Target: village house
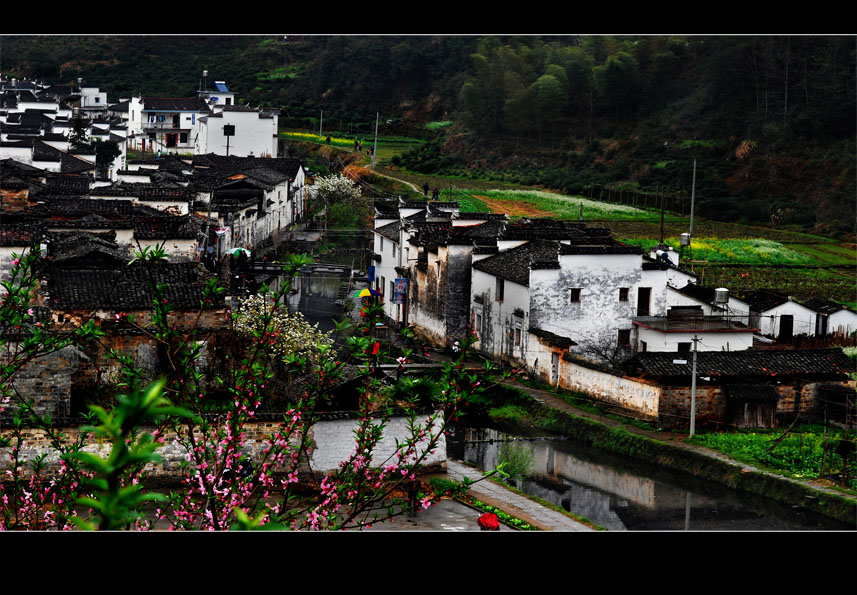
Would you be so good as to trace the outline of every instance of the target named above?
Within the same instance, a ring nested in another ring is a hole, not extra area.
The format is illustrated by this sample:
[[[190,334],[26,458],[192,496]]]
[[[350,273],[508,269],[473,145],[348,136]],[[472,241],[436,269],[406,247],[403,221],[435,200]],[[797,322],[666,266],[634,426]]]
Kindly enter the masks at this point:
[[[696,354],[697,387],[696,397],[698,422],[721,427],[776,427],[793,421],[797,415],[807,419],[819,405],[819,396],[829,389],[854,388],[854,381],[848,377],[856,371],[855,362],[844,354],[840,348],[812,350],[754,350],[730,352],[704,351]],[[690,414],[691,372],[689,359],[679,359],[672,353],[648,353],[637,353],[623,365],[627,377],[638,382],[650,382],[657,399],[656,418],[663,426],[686,425]]]
[[[199,130],[199,119],[210,113],[207,103],[202,98],[170,98],[136,97],[129,100],[128,115],[128,148],[135,151],[155,153],[160,151],[166,153],[193,153]]]
[[[857,329],[857,312],[841,304],[819,298],[813,298],[802,303],[803,306],[816,312],[815,336],[836,335],[846,337],[852,335]]]
[[[762,335],[782,341],[787,341],[797,335],[815,336],[816,332],[816,312],[787,296],[777,292],[766,290],[758,290],[743,296],[743,300],[749,305],[749,325],[759,328]]]
[[[277,135],[278,115],[276,111],[231,105],[224,106],[216,112],[201,118],[198,137],[196,141],[195,150],[197,154],[213,153],[243,157],[275,157],[278,153]]]

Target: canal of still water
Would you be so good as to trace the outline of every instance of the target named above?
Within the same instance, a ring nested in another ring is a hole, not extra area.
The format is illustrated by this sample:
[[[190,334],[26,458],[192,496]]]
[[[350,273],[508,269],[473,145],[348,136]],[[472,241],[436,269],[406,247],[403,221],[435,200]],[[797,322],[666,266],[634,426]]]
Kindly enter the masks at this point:
[[[847,524],[794,507],[781,504],[769,499],[733,490],[719,484],[607,452],[555,436],[533,436],[530,431],[520,428],[472,428],[457,426],[447,438],[448,456],[486,470],[497,468],[502,446],[512,444],[514,448],[526,448],[533,454],[528,478],[513,483],[517,488],[612,531],[677,530],[706,531],[752,531],[857,530],[857,523]]]

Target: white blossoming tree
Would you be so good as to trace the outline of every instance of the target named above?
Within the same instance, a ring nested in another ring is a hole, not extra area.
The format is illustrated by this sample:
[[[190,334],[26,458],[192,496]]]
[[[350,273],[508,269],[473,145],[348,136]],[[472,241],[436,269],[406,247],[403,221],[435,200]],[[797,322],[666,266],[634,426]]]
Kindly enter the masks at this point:
[[[319,197],[325,200],[326,204],[342,203],[340,202],[352,203],[362,198],[362,189],[349,178],[341,174],[332,174],[334,175],[324,176],[317,179],[315,185],[316,191]]]
[[[282,308],[271,304],[271,300],[263,294],[256,294],[245,300],[233,315],[234,329],[240,335],[255,340],[264,346],[270,355],[280,359],[290,356],[304,357],[314,364],[326,357],[331,357],[332,340],[330,334],[321,332],[316,325],[311,325],[300,312],[290,314]]]
[[[363,196],[361,187],[353,182],[350,178],[341,174],[335,174],[321,177],[315,183],[317,195],[324,204],[327,211],[328,226],[342,228],[361,228],[361,220],[368,216],[369,200]]]

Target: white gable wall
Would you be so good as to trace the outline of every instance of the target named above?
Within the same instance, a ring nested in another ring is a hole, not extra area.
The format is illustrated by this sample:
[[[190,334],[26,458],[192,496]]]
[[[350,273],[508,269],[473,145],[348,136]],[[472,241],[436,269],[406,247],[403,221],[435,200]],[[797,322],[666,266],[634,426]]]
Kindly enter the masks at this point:
[[[799,335],[803,334],[814,336],[816,327],[816,313],[813,311],[793,301],[789,301],[762,313],[759,319],[759,326],[761,334],[767,336],[775,338],[779,336],[781,325],[782,316],[793,316],[793,335]]]
[[[737,351],[751,349],[753,345],[753,333],[749,331],[739,332],[735,331],[715,332],[694,331],[684,332],[666,332],[637,326],[637,351],[643,351],[642,343],[646,343],[645,351],[660,352],[678,352],[680,343],[692,346],[693,336],[701,338],[697,347],[697,351]]]
[[[211,152],[220,155],[240,156],[277,157],[276,135],[277,131],[277,117],[261,117],[259,112],[253,111],[224,111],[217,115],[211,115],[201,121],[199,125],[199,133],[196,143],[196,151],[200,154]],[[230,137],[224,135],[224,125],[235,125],[235,135]]]
[[[579,345],[573,351],[583,351],[589,346],[611,347],[617,345],[619,330],[632,330],[632,319],[635,314],[635,294],[629,290],[639,283],[641,278],[640,255],[597,254],[593,255],[560,255],[560,269],[532,270],[530,276],[530,286],[532,290],[530,321],[532,326],[570,339]],[[624,301],[620,299],[620,288],[629,288],[628,299]],[[573,289],[579,289],[579,298],[572,302]]]
[[[472,271],[471,292],[471,311],[480,313],[482,320],[481,330],[477,325],[475,329],[479,340],[473,347],[482,351],[491,357],[498,359],[516,359],[522,362],[526,352],[527,330],[530,325],[530,292],[528,287],[503,279],[503,292],[502,301],[497,300],[497,277],[475,269]],[[481,297],[482,303],[476,302],[476,296]]]

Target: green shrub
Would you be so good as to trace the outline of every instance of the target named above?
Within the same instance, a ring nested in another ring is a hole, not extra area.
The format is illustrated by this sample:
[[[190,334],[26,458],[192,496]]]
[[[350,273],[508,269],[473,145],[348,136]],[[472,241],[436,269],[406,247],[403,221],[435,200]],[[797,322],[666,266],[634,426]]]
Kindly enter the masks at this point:
[[[534,456],[533,449],[527,444],[515,441],[503,443],[498,450],[498,472],[512,480],[521,480],[531,475],[534,462]]]

